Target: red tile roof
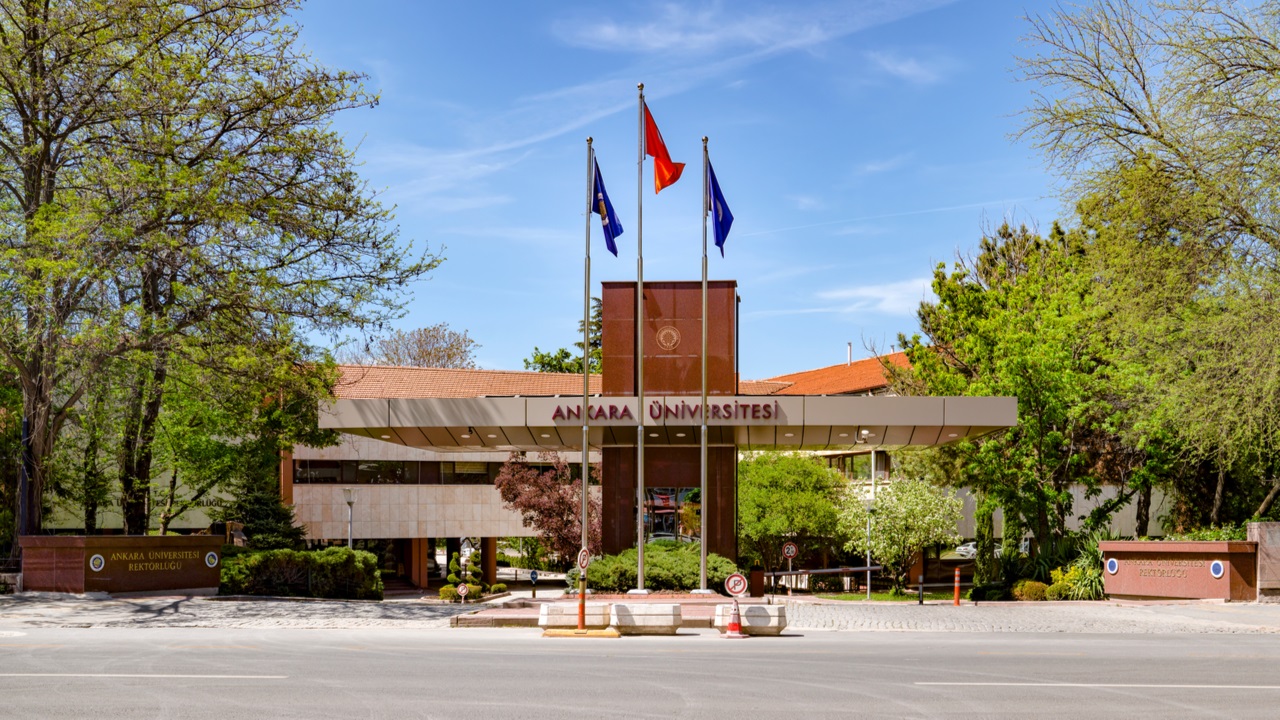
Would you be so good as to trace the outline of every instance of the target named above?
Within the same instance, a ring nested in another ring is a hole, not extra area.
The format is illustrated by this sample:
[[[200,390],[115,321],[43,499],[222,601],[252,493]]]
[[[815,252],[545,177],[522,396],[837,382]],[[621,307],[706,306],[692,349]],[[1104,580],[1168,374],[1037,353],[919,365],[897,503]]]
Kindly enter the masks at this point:
[[[775,394],[790,386],[790,382],[776,382],[768,380],[740,380],[738,386],[738,392],[742,395],[770,395]]]
[[[391,398],[465,398],[487,396],[525,396],[580,395],[582,391],[582,375],[520,371],[476,370],[383,366],[341,365],[341,378],[335,390],[336,397],[346,399]],[[885,387],[887,383],[878,357],[761,380],[740,380],[738,391],[744,395],[829,395],[864,393]],[[908,362],[904,353],[898,352],[884,357],[894,365],[907,368]],[[597,395],[601,390],[600,375],[591,375],[590,392]]]
[[[768,394],[789,395],[832,395],[864,393],[886,387],[888,383],[881,363],[882,359],[897,367],[909,367],[909,362],[904,352],[897,352],[885,356],[868,358],[863,360],[779,376],[758,382],[784,384],[780,389]]]
[[[583,389],[582,376],[577,374],[544,373],[528,371],[511,371],[375,366],[341,365],[341,377],[335,390],[336,397],[344,399],[392,398],[470,398],[484,396],[528,396],[581,395]],[[593,394],[600,392],[600,375],[591,375],[590,390]]]

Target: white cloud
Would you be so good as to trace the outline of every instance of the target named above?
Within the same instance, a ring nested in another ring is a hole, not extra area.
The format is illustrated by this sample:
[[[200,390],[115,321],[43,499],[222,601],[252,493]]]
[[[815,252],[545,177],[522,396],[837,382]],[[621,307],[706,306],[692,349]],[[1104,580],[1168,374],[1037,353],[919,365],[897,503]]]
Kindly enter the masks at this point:
[[[933,59],[927,60],[911,57],[905,57],[885,52],[872,51],[867,53],[868,59],[887,74],[912,83],[923,85],[932,84],[942,80],[951,68],[952,63],[944,59]]]
[[[823,208],[824,204],[820,198],[814,196],[802,195],[788,195],[787,199],[797,210],[804,211],[817,210]]]
[[[590,49],[641,53],[642,78],[661,93],[648,93],[649,101],[683,93],[726,77],[741,77],[746,69],[775,56],[799,50],[949,4],[955,0],[840,0],[778,6],[714,3],[709,9],[694,11],[672,4],[660,5],[652,17],[634,21],[564,18],[552,30],[566,43]],[[370,164],[384,168],[397,178],[388,198],[395,202],[414,202],[430,208],[429,199],[438,197],[438,209],[474,209],[506,200],[484,186],[484,180],[523,160],[534,146],[588,126],[616,113],[634,111],[636,67],[621,67],[572,85],[540,91],[516,99],[505,110],[470,113],[467,108],[441,108],[456,118],[463,138],[450,149],[415,145],[366,147],[361,154]],[[717,53],[701,62],[688,63],[689,53]],[[605,12],[595,7],[593,18]]]
[[[566,44],[593,50],[650,54],[702,55],[745,50],[773,50],[809,48],[848,34],[947,4],[953,0],[864,0],[809,3],[753,4],[741,0],[731,3],[714,3],[708,8],[695,10],[673,3],[658,5],[653,16],[635,20],[567,18],[553,24],[553,32]]]
[[[822,292],[817,295],[824,300],[838,301],[831,311],[848,313],[855,312],[864,313],[868,312],[889,315],[914,315],[921,301],[935,299],[931,289],[931,277],[921,277],[895,282],[856,286]]]
[[[892,157],[883,159],[868,161],[858,166],[858,172],[862,174],[876,174],[890,171],[898,168],[904,165],[911,156],[911,153],[903,153]]]

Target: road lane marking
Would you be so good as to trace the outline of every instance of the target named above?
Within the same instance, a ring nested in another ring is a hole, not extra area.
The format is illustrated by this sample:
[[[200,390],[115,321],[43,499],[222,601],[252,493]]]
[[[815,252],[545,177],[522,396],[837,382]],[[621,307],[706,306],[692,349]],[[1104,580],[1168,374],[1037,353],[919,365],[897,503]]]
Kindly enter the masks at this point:
[[[0,647],[31,648],[60,648],[67,646],[63,644],[50,644],[28,643],[0,643]]]
[[[1081,657],[1086,654],[1082,652],[1010,652],[988,651],[981,651],[977,654],[987,656],[1034,656],[1039,657],[1043,656],[1048,657]]]
[[[133,674],[111,673],[0,673],[0,678],[8,677],[13,678],[129,678],[152,679],[231,679],[252,680],[287,679],[289,676],[271,675],[219,675],[197,674]]]
[[[258,650],[258,647],[249,645],[175,645],[166,647],[173,649],[193,649],[210,650],[221,649]]]
[[[1060,683],[1038,682],[915,682],[916,686],[956,686],[979,687],[1041,687],[1052,688],[1056,687],[1067,688],[1139,688],[1162,689],[1229,689],[1280,690],[1280,685],[1226,685],[1204,684],[1153,684],[1131,683]]]

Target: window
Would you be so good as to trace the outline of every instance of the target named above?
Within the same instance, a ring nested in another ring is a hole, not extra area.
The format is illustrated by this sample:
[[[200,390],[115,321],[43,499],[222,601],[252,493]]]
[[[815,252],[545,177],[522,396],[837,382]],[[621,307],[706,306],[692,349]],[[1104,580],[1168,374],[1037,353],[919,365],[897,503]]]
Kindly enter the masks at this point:
[[[491,469],[490,463],[480,462],[440,462],[440,468],[441,482],[444,484],[491,485],[496,474],[497,464]]]
[[[339,461],[305,460],[294,460],[294,484],[335,484],[341,482],[341,465]]]
[[[417,463],[409,463],[401,461],[358,461],[356,472],[356,483],[361,484],[418,484]]]
[[[398,461],[370,461],[294,460],[294,484],[418,484],[421,463]]]

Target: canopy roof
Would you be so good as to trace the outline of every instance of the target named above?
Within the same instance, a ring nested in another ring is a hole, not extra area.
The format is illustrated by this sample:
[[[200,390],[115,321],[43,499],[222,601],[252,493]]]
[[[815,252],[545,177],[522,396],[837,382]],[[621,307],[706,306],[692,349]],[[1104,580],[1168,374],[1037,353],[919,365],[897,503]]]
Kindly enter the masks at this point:
[[[736,445],[745,449],[826,450],[889,449],[906,446],[934,446],[983,435],[1014,425],[1018,417],[1015,397],[778,396],[740,395],[708,397],[708,443],[716,445]],[[582,395],[535,397],[420,397],[342,398],[321,410],[320,426],[412,447],[442,451],[568,451],[582,448]],[[702,411],[699,396],[646,397],[643,415],[647,445],[697,445]],[[635,397],[591,397],[589,440],[590,447],[635,445],[640,409]]]

